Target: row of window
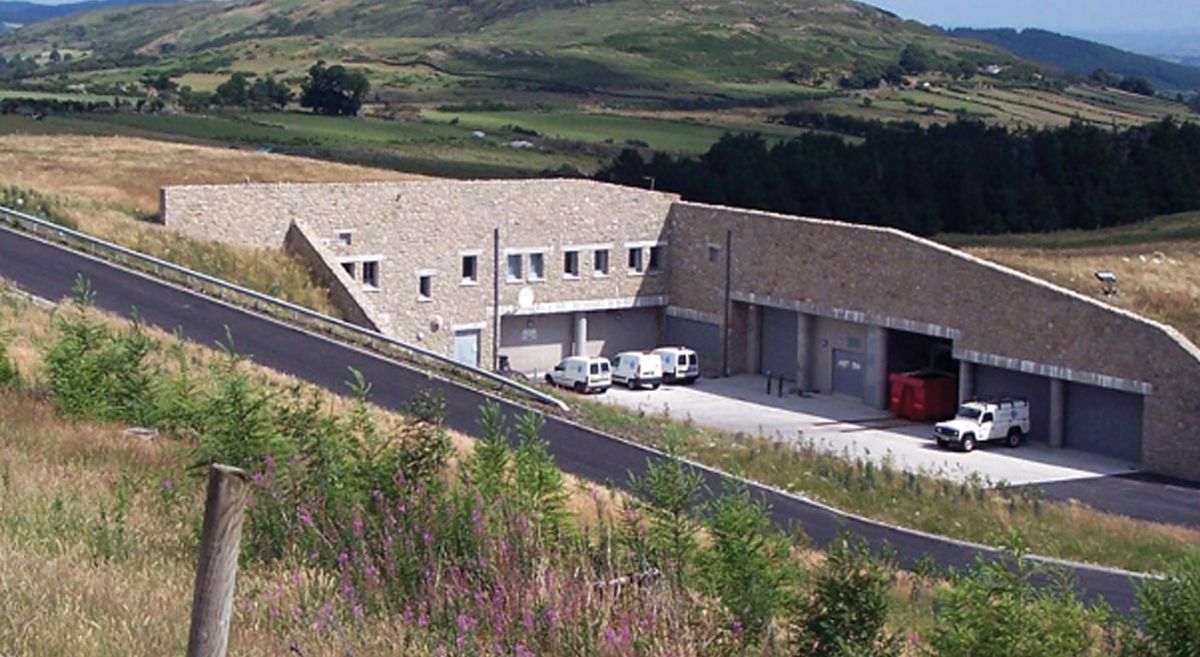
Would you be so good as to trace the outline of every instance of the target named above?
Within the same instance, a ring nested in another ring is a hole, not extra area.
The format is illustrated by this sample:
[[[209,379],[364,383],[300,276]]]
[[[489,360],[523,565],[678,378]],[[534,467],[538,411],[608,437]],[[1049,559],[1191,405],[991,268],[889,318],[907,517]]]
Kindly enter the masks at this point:
[[[547,251],[530,251],[506,254],[506,282],[511,283],[546,281]],[[592,277],[602,278],[610,275],[610,250],[607,246],[584,250],[568,249],[563,251],[563,277],[568,280],[582,279],[583,254],[589,252]],[[640,275],[660,273],[664,268],[665,246],[657,245],[627,247],[626,267],[628,275]],[[375,260],[345,261],[341,265],[352,279],[361,281],[364,290],[375,291],[379,289],[379,261]],[[461,255],[461,285],[476,285],[479,281],[479,253],[469,253]],[[432,301],[434,272],[418,272],[418,299],[422,301]]]
[[[546,281],[547,252],[532,251],[527,253],[508,253],[506,260],[506,281],[512,283]],[[568,249],[563,251],[562,267],[563,277],[568,280],[579,280],[582,276],[583,254],[589,251],[592,277],[607,277],[610,273],[610,248],[603,247],[586,250]],[[647,247],[637,246],[627,248],[626,272],[630,275],[641,275],[663,272],[665,251],[661,244]],[[474,256],[464,256],[463,267],[463,283],[477,283],[475,274],[477,263]]]

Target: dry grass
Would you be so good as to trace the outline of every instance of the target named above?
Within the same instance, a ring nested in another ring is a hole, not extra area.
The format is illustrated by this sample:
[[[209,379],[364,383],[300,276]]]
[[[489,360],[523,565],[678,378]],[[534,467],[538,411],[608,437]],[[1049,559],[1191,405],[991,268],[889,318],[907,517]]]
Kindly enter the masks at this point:
[[[147,215],[158,213],[159,188],[170,185],[257,182],[347,182],[416,179],[420,176],[390,171],[345,165],[275,154],[170,143],[123,137],[9,135],[0,138],[0,179],[6,184],[35,189],[47,195],[65,195]]]
[[[203,483],[194,471],[189,474],[190,445],[172,440],[145,441],[123,435],[123,426],[64,421],[50,404],[31,394],[0,393],[0,654],[27,657],[71,655],[155,656],[185,652],[196,544],[202,508]],[[239,573],[238,600],[231,639],[233,654],[257,656],[286,655],[297,645],[307,657],[344,657],[350,644],[357,655],[395,655],[396,618],[359,621],[345,631],[314,625],[320,602],[335,597],[336,581],[290,563],[273,566],[249,565]],[[40,378],[41,353],[54,337],[54,311],[10,296],[0,296],[0,333],[26,381]],[[599,513],[612,514],[623,503],[620,494],[568,477],[569,507],[582,525],[595,526]],[[255,374],[283,387],[297,383],[294,378],[247,363]],[[347,411],[352,401],[325,391],[321,394],[333,412]],[[189,355],[200,363],[212,362],[218,354],[198,345],[187,345]],[[458,433],[451,438],[460,460],[471,452],[474,441]],[[403,416],[378,410],[384,422],[403,424]],[[94,314],[115,326],[126,322],[111,315]],[[149,335],[164,342],[172,336],[150,328]],[[422,647],[409,645],[404,654],[427,654]],[[122,494],[129,502],[120,512]]]
[[[978,256],[1025,272],[1113,305],[1174,326],[1196,344],[1200,344],[1200,241],[1173,242],[1062,249],[1003,248],[982,247],[967,249]],[[1119,278],[1120,296],[1105,297],[1094,273],[1102,270],[1113,271]]]
[[[324,290],[314,285],[307,270],[279,249],[238,248],[185,237],[145,220],[158,214],[159,188],[169,185],[291,181],[302,182],[391,180],[417,178],[408,174],[329,163],[290,156],[178,144],[123,137],[59,136],[11,136],[0,137],[0,184],[47,196],[55,212],[89,234],[331,314],[338,314]]]

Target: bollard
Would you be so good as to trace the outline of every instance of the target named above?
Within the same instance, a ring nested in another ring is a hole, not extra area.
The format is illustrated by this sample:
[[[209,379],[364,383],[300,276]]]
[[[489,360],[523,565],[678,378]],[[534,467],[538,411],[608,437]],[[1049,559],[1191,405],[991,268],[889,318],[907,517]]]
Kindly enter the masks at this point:
[[[771,394],[772,380],[772,374],[769,370],[766,372],[767,388],[766,393],[768,396]]]

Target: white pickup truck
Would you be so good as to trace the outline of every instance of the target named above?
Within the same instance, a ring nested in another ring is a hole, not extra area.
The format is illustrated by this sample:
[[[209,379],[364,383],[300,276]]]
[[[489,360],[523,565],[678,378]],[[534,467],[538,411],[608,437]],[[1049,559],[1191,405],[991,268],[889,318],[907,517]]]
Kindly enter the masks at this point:
[[[1003,398],[990,400],[981,400],[966,402],[959,407],[953,420],[939,423],[934,427],[934,436],[940,448],[956,446],[966,452],[973,451],[978,443],[1002,439],[1009,447],[1018,447],[1030,430],[1029,402],[1024,399]]]

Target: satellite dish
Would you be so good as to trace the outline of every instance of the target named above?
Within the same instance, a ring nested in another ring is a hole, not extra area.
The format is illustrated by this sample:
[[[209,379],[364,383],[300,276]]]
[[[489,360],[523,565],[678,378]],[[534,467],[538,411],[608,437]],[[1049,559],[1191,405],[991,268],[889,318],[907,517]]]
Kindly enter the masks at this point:
[[[527,310],[533,307],[535,300],[534,290],[529,287],[524,287],[519,291],[517,300],[519,308],[523,310]]]

